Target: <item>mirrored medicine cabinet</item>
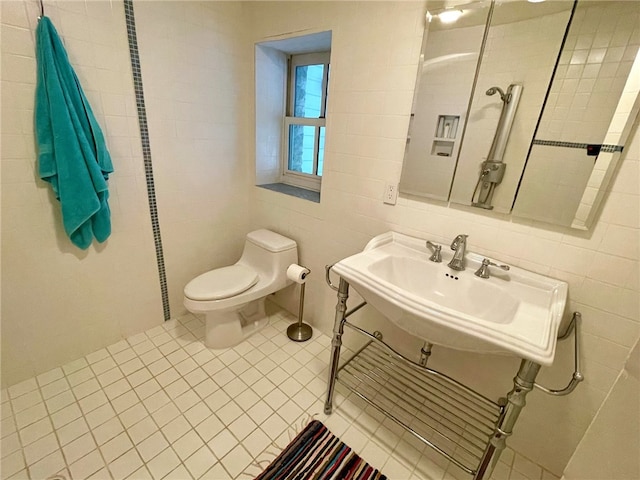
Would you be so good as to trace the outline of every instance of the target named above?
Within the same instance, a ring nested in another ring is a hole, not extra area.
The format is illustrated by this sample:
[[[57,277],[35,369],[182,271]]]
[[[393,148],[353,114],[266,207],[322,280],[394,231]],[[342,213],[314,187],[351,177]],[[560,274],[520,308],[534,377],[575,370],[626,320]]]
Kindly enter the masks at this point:
[[[590,0],[533,2],[486,0],[465,4],[428,0],[426,23],[399,190],[403,193],[580,229],[589,229],[640,108],[638,92],[640,88],[640,2]],[[444,17],[452,12],[459,17],[455,22],[445,23]]]

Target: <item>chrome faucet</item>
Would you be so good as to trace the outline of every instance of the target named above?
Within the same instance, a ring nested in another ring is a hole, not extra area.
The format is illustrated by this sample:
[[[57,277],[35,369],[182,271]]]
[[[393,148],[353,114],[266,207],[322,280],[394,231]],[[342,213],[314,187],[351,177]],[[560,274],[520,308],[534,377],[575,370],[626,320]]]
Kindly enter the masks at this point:
[[[466,247],[466,241],[469,236],[465,234],[457,235],[451,244],[451,249],[455,251],[452,260],[448,264],[449,268],[458,271],[463,271],[465,268],[465,258],[464,258]]]

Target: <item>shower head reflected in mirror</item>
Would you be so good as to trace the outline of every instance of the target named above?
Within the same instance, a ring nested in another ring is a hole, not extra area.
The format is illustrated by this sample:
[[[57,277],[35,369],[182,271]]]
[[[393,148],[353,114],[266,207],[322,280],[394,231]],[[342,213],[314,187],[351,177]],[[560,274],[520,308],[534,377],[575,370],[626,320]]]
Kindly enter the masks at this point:
[[[486,91],[486,95],[491,96],[495,94],[495,93],[499,93],[501,100],[505,103],[509,103],[511,96],[510,92],[505,94],[505,92],[499,87],[495,86],[490,88]]]

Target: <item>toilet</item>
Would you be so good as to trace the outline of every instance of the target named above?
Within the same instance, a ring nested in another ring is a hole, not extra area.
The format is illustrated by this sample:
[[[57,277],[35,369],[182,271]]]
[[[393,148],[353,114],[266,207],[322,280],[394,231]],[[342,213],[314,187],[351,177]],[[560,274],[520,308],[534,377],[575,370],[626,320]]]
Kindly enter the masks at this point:
[[[286,273],[288,266],[299,262],[296,241],[265,229],[260,229],[247,234],[241,258],[233,265],[209,271],[191,280],[184,288],[184,306],[192,313],[205,315],[206,346],[215,349],[229,348],[236,345],[268,324],[268,318],[265,311],[265,300],[267,296],[292,284]]]

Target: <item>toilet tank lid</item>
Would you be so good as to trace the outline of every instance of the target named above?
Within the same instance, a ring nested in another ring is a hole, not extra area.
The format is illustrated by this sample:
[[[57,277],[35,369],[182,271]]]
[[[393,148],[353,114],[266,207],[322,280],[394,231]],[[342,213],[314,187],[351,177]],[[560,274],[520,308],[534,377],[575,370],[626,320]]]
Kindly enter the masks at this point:
[[[296,248],[296,243],[295,241],[272,231],[264,229],[260,229],[251,232],[247,234],[247,240],[248,240],[258,246],[275,253],[284,251]]]

